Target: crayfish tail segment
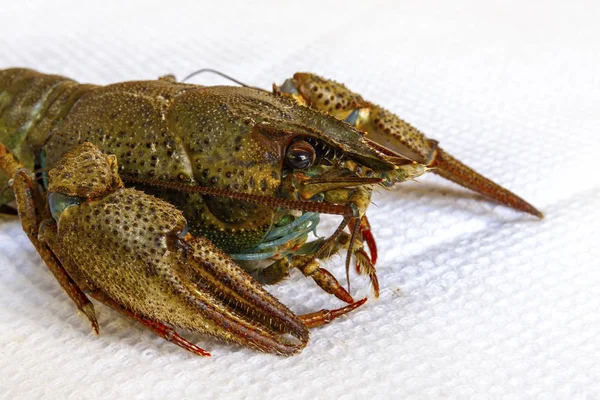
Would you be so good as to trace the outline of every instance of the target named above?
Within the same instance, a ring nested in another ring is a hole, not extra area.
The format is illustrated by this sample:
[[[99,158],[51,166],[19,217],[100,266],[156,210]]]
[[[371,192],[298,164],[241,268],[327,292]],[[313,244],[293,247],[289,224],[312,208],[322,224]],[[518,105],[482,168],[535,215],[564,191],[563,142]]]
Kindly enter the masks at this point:
[[[352,311],[363,305],[367,301],[366,297],[358,301],[341,308],[332,310],[328,310],[324,309],[319,311],[303,315],[299,317],[305,325],[309,328],[313,328],[321,326],[329,323],[335,319]]]
[[[435,156],[429,166],[433,167],[433,172],[462,186],[489,197],[500,203],[510,207],[533,215],[539,218],[543,218],[544,214],[520,197],[499,185],[481,175],[438,147],[437,147]]]

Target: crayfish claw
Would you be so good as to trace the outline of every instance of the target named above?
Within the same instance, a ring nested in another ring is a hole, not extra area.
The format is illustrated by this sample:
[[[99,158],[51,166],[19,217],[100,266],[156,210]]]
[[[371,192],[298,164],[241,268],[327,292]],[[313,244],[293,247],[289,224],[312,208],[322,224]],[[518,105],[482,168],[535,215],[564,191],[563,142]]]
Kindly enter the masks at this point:
[[[542,219],[544,218],[543,213],[522,198],[480,174],[475,171],[438,147],[437,147],[434,155],[430,161],[429,166],[433,167],[433,172],[468,189],[475,191],[511,208],[528,213]]]
[[[172,264],[174,278],[182,284],[181,294],[196,312],[201,314],[205,322],[200,321],[187,329],[210,334],[220,338],[271,353],[289,355],[299,352],[308,342],[308,330],[298,317],[271,295],[260,285],[249,276],[228,257],[205,238],[193,237],[187,239],[184,247],[179,248],[178,255]],[[179,314],[183,322],[171,324],[176,326],[191,318],[195,318],[194,314]]]
[[[398,160],[398,166],[406,164],[406,158],[431,168],[425,168],[423,172],[429,170],[442,177],[481,194],[509,207],[543,218],[543,213],[522,198],[480,174],[441,149],[436,140],[430,139],[417,129],[391,112],[364,99],[358,94],[351,91],[342,84],[308,73],[295,73],[291,82],[277,92],[292,98],[299,103],[330,114],[338,119],[349,123],[358,130],[364,132],[372,148]],[[336,100],[334,105],[334,95]]]

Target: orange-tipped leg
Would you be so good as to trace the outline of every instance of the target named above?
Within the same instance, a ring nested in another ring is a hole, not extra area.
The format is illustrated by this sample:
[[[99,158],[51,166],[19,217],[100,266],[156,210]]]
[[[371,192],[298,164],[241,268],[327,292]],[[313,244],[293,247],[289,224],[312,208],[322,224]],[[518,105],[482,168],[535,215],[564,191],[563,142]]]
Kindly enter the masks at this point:
[[[359,244],[354,248],[353,252],[356,262],[356,272],[359,274],[364,274],[368,276],[372,285],[374,295],[377,299],[379,296],[379,285],[376,273],[375,264],[377,260],[377,247],[366,215],[360,219],[359,236]],[[366,243],[369,249],[370,255],[366,253],[362,246],[363,243]],[[354,221],[349,224],[349,229],[353,230]]]
[[[338,281],[330,272],[325,269],[320,267],[317,260],[313,258],[303,257],[296,257],[291,266],[298,268],[304,275],[313,279],[318,286],[328,293],[332,294],[341,300],[347,303],[353,303],[354,301],[351,295],[340,285]]]
[[[364,298],[360,300],[342,308],[337,309],[333,310],[327,310],[325,309],[315,312],[299,316],[300,320],[309,328],[312,328],[327,324],[337,318],[354,310],[364,304],[368,300]]]
[[[371,264],[374,265],[376,264],[378,256],[376,243],[373,235],[371,229],[370,224],[365,214],[361,219],[360,224],[361,224],[360,228],[360,232],[363,240],[367,245],[369,249],[370,255],[371,253],[370,260]]]

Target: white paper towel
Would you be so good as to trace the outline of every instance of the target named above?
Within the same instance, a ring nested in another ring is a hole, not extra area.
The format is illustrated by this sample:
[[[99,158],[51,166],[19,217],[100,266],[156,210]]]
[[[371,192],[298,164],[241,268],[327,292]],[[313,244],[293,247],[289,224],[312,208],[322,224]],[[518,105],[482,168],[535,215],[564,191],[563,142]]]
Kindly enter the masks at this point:
[[[84,6],[76,2],[4,2],[0,8],[0,68],[23,66],[95,83],[154,78],[169,72],[181,77],[203,66],[219,69],[249,84],[267,88],[299,71],[311,71],[337,80],[396,113],[442,143],[444,149],[540,208],[547,215],[543,222],[492,203],[432,175],[375,196],[369,215],[380,250],[379,273],[382,293],[353,314],[312,332],[311,342],[301,355],[288,358],[265,355],[194,335],[189,336],[214,355],[208,359],[193,356],[103,306],[97,305],[102,334],[97,338],[41,262],[14,218],[0,216],[0,397],[9,399],[184,398],[246,397],[253,398],[538,399],[600,399],[600,200],[600,179],[597,170],[600,124],[600,7],[596,1],[458,1],[289,2],[135,2],[108,1]],[[270,289],[298,314],[341,305],[296,273],[289,280]],[[365,278],[352,277],[357,297],[369,293]],[[342,257],[337,257],[327,267],[343,279]],[[194,81],[202,84],[227,83],[204,75]]]

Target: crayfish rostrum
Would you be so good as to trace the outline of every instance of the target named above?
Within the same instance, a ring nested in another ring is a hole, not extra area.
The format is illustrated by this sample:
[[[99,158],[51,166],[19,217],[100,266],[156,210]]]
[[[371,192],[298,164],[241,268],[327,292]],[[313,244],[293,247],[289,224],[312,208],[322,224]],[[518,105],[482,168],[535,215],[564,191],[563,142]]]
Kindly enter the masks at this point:
[[[309,328],[321,325],[362,305],[366,299],[356,301],[332,274],[319,266],[319,261],[339,251],[346,251],[346,272],[353,258],[359,271],[369,276],[376,297],[380,291],[375,269],[377,250],[366,216],[373,189],[416,178],[429,170],[514,208],[542,217],[541,213],[520,198],[466,167],[401,119],[334,82],[309,74],[297,74],[270,92],[256,88],[220,86],[208,87],[179,83],[168,77],[153,81],[124,82],[107,86],[83,85],[61,76],[41,74],[27,69],[0,70],[0,185],[2,189],[0,203],[15,205],[26,233],[64,290],[91,322],[96,333],[99,329],[89,296],[140,322],[159,335],[198,355],[210,354],[177,334],[176,328],[203,333],[266,352],[289,355],[307,346]],[[281,281],[296,267],[323,289],[349,304],[341,308],[297,316],[260,286]],[[323,213],[342,215],[342,222],[331,236],[308,241]]]

